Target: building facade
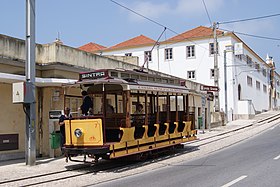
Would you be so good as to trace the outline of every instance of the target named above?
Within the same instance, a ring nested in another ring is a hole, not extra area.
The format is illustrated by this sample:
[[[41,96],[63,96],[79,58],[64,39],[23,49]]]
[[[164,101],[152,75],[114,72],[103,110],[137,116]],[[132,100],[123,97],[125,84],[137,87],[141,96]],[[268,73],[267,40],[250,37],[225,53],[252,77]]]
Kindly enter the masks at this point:
[[[272,59],[268,57],[265,61],[257,54],[236,35],[231,32],[224,32],[217,29],[218,73],[220,110],[224,112],[227,103],[227,118],[230,120],[244,118],[248,118],[258,113],[279,107],[279,76],[275,71],[275,67]],[[152,39],[148,40],[142,35],[108,48],[102,50],[102,55],[131,56],[137,56],[139,59],[139,63],[150,69],[155,70],[197,82],[206,85],[210,85],[214,86],[214,48],[213,29],[200,26],[161,42],[157,43],[155,48],[151,51],[154,44]],[[227,91],[227,99],[224,97]],[[228,49],[230,45],[231,50]]]

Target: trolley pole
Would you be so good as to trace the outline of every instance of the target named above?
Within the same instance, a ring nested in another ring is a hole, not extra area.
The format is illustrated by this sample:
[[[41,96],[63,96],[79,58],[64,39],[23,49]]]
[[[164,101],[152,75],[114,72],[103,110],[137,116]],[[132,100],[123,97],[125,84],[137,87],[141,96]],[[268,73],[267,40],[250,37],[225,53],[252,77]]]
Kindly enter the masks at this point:
[[[25,147],[25,157],[26,165],[32,166],[36,164],[36,115],[35,92],[35,0],[26,0],[26,40],[25,44],[26,48],[26,61],[25,65],[26,85],[26,97],[31,99],[26,104],[25,102],[24,106],[26,117],[26,124]]]
[[[219,78],[218,71],[219,73],[218,68],[218,48],[217,35],[216,31],[217,29],[217,24],[215,21],[213,24],[213,30],[214,34],[213,32],[214,38],[214,86],[220,87],[219,86]],[[214,98],[214,102],[215,112],[219,112],[220,110],[219,96],[219,92],[215,92]]]

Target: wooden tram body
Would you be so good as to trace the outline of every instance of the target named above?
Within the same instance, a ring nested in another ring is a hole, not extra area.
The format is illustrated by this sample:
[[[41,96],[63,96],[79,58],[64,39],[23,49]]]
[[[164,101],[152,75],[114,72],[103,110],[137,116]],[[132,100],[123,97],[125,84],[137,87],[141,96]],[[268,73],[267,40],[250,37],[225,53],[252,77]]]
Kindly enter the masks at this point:
[[[108,69],[104,70],[98,70],[91,72],[80,73],[80,78],[76,85],[78,85],[88,92],[93,99],[93,104],[92,115],[84,116],[65,121],[66,142],[63,148],[65,153],[66,158],[75,161],[72,157],[76,155],[84,155],[84,162],[87,156],[97,161],[100,158],[111,159],[133,155],[143,155],[155,150],[174,146],[189,141],[196,139],[196,130],[191,129],[191,123],[188,119],[188,94],[192,93],[185,85],[181,85],[180,79],[166,77],[162,77],[139,72],[123,70]],[[136,105],[140,103],[144,106],[142,114],[135,114]],[[111,109],[107,107],[110,105]]]

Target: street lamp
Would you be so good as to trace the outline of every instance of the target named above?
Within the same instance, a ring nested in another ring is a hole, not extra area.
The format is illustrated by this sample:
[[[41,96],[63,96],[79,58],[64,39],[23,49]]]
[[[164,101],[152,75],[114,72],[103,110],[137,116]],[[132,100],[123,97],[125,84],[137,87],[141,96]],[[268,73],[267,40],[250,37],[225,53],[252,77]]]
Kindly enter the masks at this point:
[[[250,73],[251,74],[255,72],[259,72],[262,70],[258,69],[253,69],[249,70],[245,70],[241,71],[237,74],[235,74],[235,78],[233,80],[233,84],[237,84],[236,83],[238,80],[238,76],[242,74],[243,73]],[[265,69],[266,74],[268,74],[270,70],[269,69]]]
[[[232,52],[233,50],[232,48],[234,47],[231,45],[227,45],[225,46],[224,55],[224,84],[225,98],[224,96],[225,100],[225,111],[224,109],[225,115],[225,123],[229,122],[228,121],[227,118],[228,120],[228,113],[227,98],[227,71],[226,67],[227,67],[226,57],[226,53],[228,52]]]

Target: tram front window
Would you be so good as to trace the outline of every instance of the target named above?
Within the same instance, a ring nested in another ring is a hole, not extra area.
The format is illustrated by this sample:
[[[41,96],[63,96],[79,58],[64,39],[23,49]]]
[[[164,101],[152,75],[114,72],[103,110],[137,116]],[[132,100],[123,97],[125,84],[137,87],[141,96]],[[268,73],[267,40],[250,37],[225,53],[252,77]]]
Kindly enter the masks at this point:
[[[93,115],[103,114],[102,113],[102,106],[101,108],[102,104],[102,94],[93,94]]]
[[[103,94],[93,94],[93,105],[94,103],[93,115],[99,115],[104,113],[105,111],[106,113],[106,115],[115,114],[122,114],[123,112],[123,96],[118,94],[106,94],[106,97],[105,104],[103,104]],[[105,109],[103,108],[105,105]]]
[[[123,113],[123,96],[119,94],[107,94],[106,97],[105,106],[106,104],[106,114],[111,114],[116,113],[114,114],[119,114]]]

